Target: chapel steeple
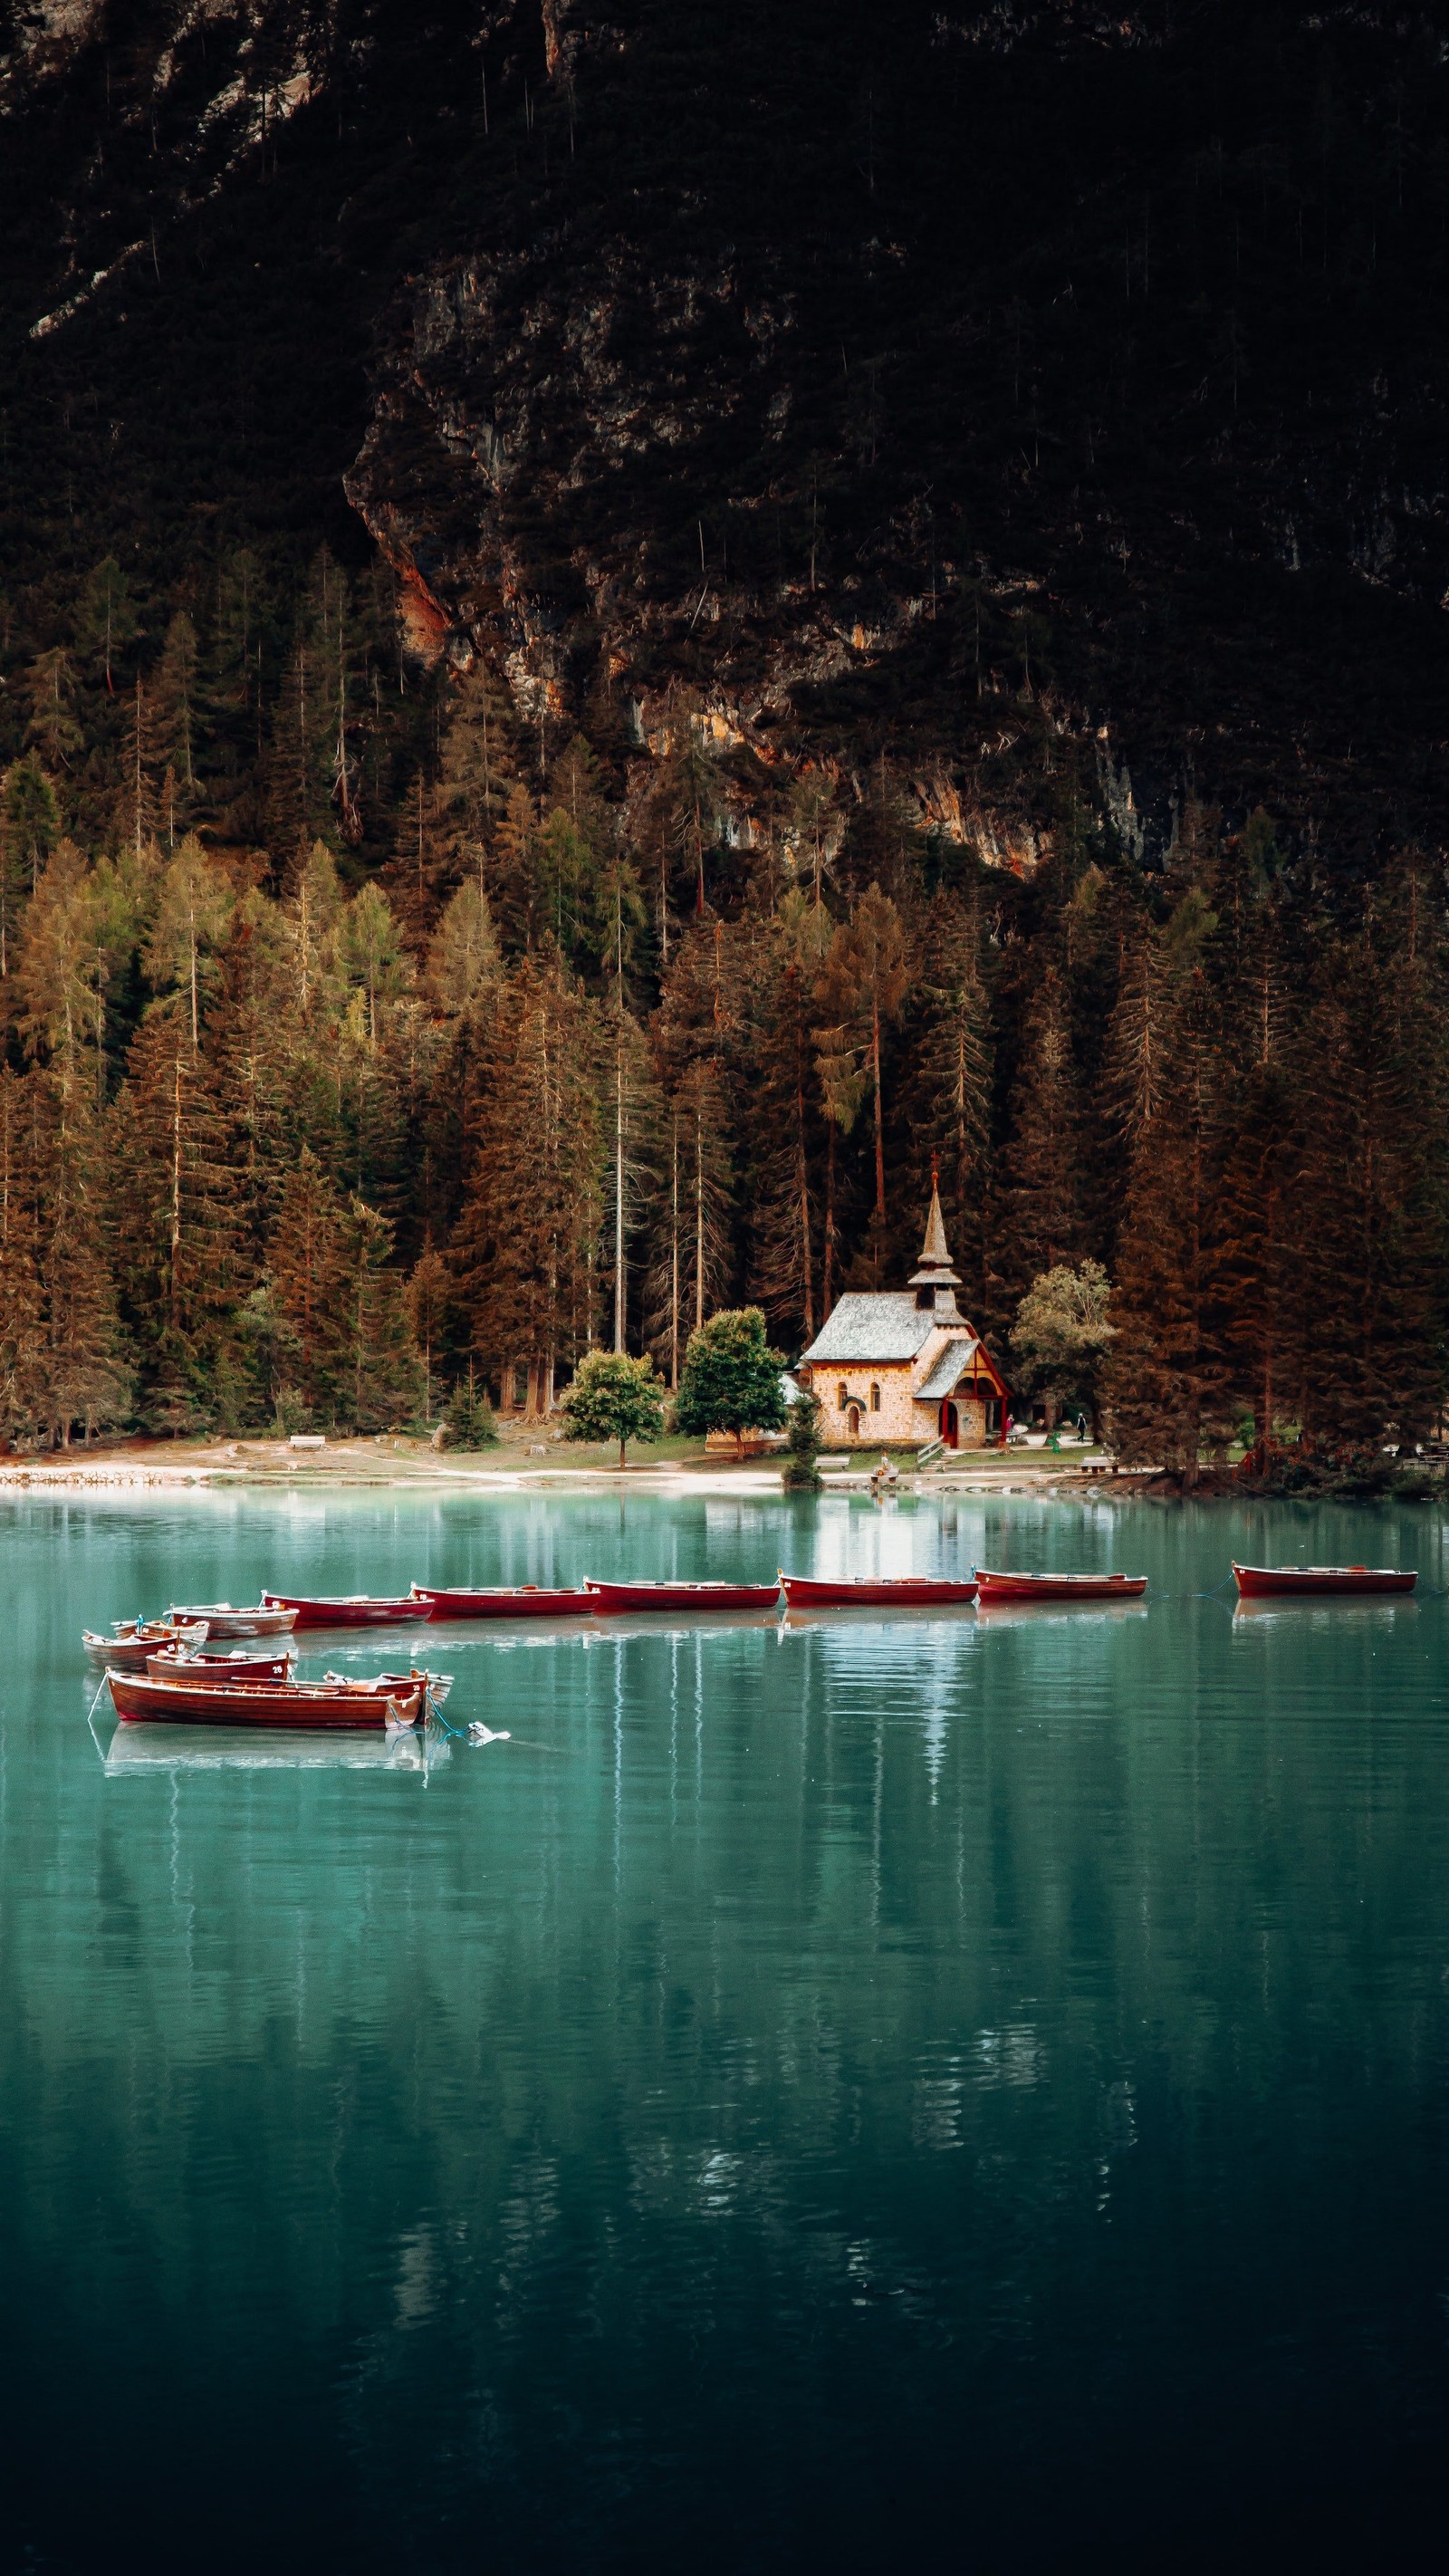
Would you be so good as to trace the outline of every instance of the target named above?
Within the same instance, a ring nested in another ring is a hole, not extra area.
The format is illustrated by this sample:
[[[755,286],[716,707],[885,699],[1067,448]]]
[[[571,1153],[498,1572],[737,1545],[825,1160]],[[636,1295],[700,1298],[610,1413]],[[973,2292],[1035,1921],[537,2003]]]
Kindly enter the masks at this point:
[[[955,1317],[957,1313],[955,1291],[962,1284],[951,1263],[939,1198],[937,1170],[933,1160],[931,1201],[918,1267],[908,1283],[916,1293],[916,1306],[923,1311],[933,1310],[942,1317]]]

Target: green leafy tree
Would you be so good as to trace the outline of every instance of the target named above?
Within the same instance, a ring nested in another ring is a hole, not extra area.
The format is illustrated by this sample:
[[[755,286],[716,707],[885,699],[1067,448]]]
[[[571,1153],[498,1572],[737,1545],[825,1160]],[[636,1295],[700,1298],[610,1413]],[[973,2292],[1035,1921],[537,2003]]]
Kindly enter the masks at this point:
[[[783,1356],[769,1347],[763,1310],[754,1307],[722,1311],[711,1318],[689,1338],[674,1415],[679,1429],[695,1437],[723,1430],[735,1434],[738,1454],[743,1455],[743,1434],[748,1430],[778,1430],[785,1425],[786,1409],[781,1377]]]
[[[1038,1276],[1020,1302],[1010,1340],[1031,1388],[1044,1392],[1052,1424],[1063,1406],[1076,1399],[1089,1407],[1095,1428],[1098,1416],[1098,1383],[1102,1364],[1116,1334],[1109,1318],[1111,1287],[1102,1265],[1087,1258],[1076,1270],[1063,1263]]]
[[[664,1389],[649,1359],[596,1351],[586,1355],[560,1403],[567,1440],[578,1442],[618,1441],[620,1469],[627,1465],[627,1444],[631,1439],[650,1444],[662,1435]]]

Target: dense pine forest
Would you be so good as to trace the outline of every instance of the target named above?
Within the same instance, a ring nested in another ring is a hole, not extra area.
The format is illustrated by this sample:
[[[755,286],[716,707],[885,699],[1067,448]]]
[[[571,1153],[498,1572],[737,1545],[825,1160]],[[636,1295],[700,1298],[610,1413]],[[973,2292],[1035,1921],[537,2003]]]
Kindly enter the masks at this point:
[[[551,8],[437,11],[434,57],[387,81],[388,11],[40,11],[10,26],[6,382],[0,437],[0,1430],[24,1447],[112,1432],[427,1426],[463,1386],[545,1412],[589,1346],[648,1352],[674,1385],[691,1331],[722,1307],[759,1303],[783,1352],[799,1353],[843,1289],[905,1280],[936,1171],[964,1300],[1024,1400],[1039,1386],[1019,1310],[1045,1273],[1104,1265],[1114,1334],[1100,1380],[1049,1391],[1101,1402],[1121,1451],[1187,1473],[1241,1439],[1264,1471],[1424,1439],[1445,1393],[1446,1120],[1440,501],[1386,424],[1385,366],[1402,366],[1420,443],[1443,398],[1417,288],[1443,262],[1446,176],[1418,37],[1259,12],[1252,93],[1193,90],[1219,11],[1135,31],[1144,124],[1086,194],[1083,159],[1009,208],[961,171],[977,261],[952,315],[943,271],[913,286],[940,208],[911,156],[911,117],[952,114],[1003,170],[1031,133],[1063,140],[1068,93],[1118,35],[1076,10],[908,17],[888,59],[848,11],[817,58],[807,9],[773,74],[764,14],[640,9],[611,31]],[[715,301],[775,298],[752,354],[697,321],[671,224],[698,179],[739,273]],[[568,374],[619,278],[608,227],[642,204],[632,251],[670,291]],[[1322,372],[1317,420],[1289,420],[1272,337],[1286,314]],[[732,123],[749,108],[774,156],[744,189]],[[747,438],[728,388],[766,347]],[[679,139],[707,92],[731,147]],[[866,270],[836,273],[843,226]]]

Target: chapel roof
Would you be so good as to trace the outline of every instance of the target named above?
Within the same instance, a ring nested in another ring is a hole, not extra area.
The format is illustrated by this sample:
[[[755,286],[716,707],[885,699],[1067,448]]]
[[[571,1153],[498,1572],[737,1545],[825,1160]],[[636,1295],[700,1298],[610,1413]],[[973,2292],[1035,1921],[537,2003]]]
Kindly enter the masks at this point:
[[[962,1376],[967,1372],[980,1345],[973,1335],[956,1336],[946,1344],[922,1384],[913,1391],[916,1401],[943,1399],[953,1394]]]
[[[840,1297],[813,1344],[803,1355],[803,1363],[911,1361],[940,1326],[936,1313],[919,1309],[913,1292],[905,1291],[852,1293]]]

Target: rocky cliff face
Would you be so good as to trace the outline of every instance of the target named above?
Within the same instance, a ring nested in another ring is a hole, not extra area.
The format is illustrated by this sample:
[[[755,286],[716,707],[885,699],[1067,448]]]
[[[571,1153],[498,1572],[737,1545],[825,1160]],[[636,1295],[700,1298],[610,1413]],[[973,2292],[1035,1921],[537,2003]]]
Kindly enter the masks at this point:
[[[63,237],[30,204],[11,237],[5,297],[28,400],[64,403],[80,375],[117,411],[135,410],[135,327],[164,347],[174,279],[213,322],[232,310],[257,452],[215,472],[204,503],[224,510],[275,454],[315,450],[292,509],[335,514],[343,491],[397,572],[413,651],[493,662],[527,716],[569,725],[602,708],[638,745],[659,741],[687,707],[750,808],[753,777],[892,764],[938,830],[1019,865],[1072,831],[1086,796],[1148,860],[1162,857],[1194,795],[1239,813],[1262,801],[1332,866],[1368,866],[1387,841],[1439,833],[1449,548],[1444,481],[1443,47],[1424,22],[1381,9],[896,6],[889,32],[857,1],[512,0],[401,11],[376,0],[107,8],[57,0],[13,29],[5,98],[20,170],[52,173]]]

